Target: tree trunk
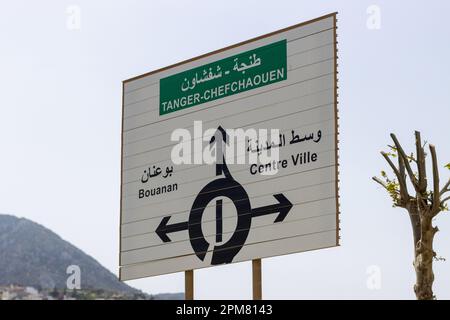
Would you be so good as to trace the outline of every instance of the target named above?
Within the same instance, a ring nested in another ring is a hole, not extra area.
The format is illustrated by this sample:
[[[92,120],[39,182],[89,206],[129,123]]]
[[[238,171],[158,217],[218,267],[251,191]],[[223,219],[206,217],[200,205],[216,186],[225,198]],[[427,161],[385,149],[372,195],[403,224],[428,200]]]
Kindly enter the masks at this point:
[[[433,244],[433,240],[437,229],[432,227],[432,223],[431,218],[426,216],[423,213],[420,225],[421,229],[421,239],[417,242],[415,250],[415,259],[413,264],[415,268],[416,276],[416,282],[414,289],[417,299],[422,300],[430,300],[434,299],[432,287],[434,279],[434,275],[432,266],[434,257]]]
[[[409,202],[406,207],[408,211],[411,223],[413,233],[414,251],[414,256],[416,256],[416,248],[420,239],[421,235],[420,217],[419,215],[417,203],[415,199],[414,200]]]

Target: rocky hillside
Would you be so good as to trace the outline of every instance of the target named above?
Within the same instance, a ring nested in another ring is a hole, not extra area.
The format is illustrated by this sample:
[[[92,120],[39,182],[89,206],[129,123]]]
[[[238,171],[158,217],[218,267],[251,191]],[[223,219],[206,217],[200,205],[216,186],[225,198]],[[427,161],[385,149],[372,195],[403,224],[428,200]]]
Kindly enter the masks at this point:
[[[79,265],[81,272],[81,289],[101,289],[109,291],[132,295],[141,292],[119,281],[115,275],[101,265],[93,258],[66,241],[50,230],[29,220],[8,215],[0,215],[0,286],[12,284],[22,286],[30,286],[40,289],[58,288],[62,289],[66,288],[67,275],[66,270],[69,265]]]

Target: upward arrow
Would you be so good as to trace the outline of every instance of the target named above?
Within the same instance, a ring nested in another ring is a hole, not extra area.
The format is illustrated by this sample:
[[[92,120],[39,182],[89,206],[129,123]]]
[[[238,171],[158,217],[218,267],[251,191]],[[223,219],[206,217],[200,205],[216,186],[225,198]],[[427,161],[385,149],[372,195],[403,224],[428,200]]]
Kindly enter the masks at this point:
[[[226,130],[219,126],[214,134],[211,139],[210,142],[211,145],[215,143],[216,145],[216,176],[217,176],[221,175],[224,171],[226,176],[230,176],[228,169],[225,162],[225,156],[223,148],[223,143],[227,144],[228,146],[229,142],[229,136],[226,131]]]

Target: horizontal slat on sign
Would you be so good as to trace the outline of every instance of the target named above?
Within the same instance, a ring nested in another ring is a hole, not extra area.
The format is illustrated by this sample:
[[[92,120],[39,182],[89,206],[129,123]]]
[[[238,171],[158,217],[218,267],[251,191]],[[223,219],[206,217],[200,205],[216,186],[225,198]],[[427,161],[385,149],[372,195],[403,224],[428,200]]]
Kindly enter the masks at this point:
[[[217,109],[212,108],[202,111],[201,118],[205,126],[214,127],[222,121],[227,122],[230,117],[234,119],[240,115],[248,118],[248,114],[256,112],[260,107],[260,110],[267,111],[273,108],[277,109],[280,114],[296,111],[301,111],[313,106],[325,104],[333,100],[334,96],[334,81],[332,75],[327,75],[322,77],[305,82],[297,83],[293,85],[284,87],[275,91],[270,91],[259,95],[255,95],[242,100],[238,100],[228,103],[225,108],[221,108],[219,114]],[[180,118],[176,118],[168,123],[164,122],[155,123],[150,126],[143,127],[124,134],[124,149],[128,151],[128,146],[138,141],[150,140],[154,138],[156,139],[164,135],[169,143],[170,135],[175,129],[182,128],[191,130],[195,121],[200,119],[198,113],[193,113]],[[297,101],[297,105],[292,105]],[[246,108],[241,108],[244,104]],[[241,122],[241,125],[247,124]],[[256,121],[246,123],[249,124]]]
[[[280,223],[273,223],[274,217],[266,216],[252,219],[252,227],[247,237],[244,247],[250,245],[258,243],[272,241],[277,239],[281,234],[285,237],[294,237],[307,234],[332,230],[336,229],[336,215],[333,213],[328,215],[318,216],[288,221],[284,221]],[[169,243],[159,246],[122,252],[121,259],[122,265],[126,265],[151,261],[159,260],[164,258],[182,256],[192,254],[193,250],[189,241],[182,241],[184,242]],[[215,226],[206,224],[204,233],[209,234]],[[214,246],[210,245],[208,251],[209,252],[214,250]],[[290,210],[296,213],[297,205]],[[257,225],[262,223],[262,227]]]
[[[127,93],[146,86],[151,85],[161,78],[189,69],[214,61],[222,59],[233,55],[245,51],[281,40],[285,39],[289,42],[295,39],[299,39],[326,30],[334,28],[334,22],[333,17],[330,17],[316,22],[312,24],[306,25],[301,28],[292,29],[282,33],[277,34],[254,41],[250,42],[246,44],[218,52],[212,55],[186,63],[158,72],[133,80],[125,82],[125,92]]]
[[[201,127],[205,132],[208,128],[214,130],[220,126],[225,129],[232,129],[236,128],[245,129],[257,129],[261,128],[266,129],[273,129],[280,128],[279,123],[295,116],[300,117],[309,116],[306,114],[299,115],[303,112],[313,112],[320,108],[329,107],[331,110],[334,106],[333,100],[334,98],[333,89],[326,89],[311,95],[303,96],[278,103],[254,108],[249,108],[232,116],[223,117],[209,121],[202,121]],[[157,135],[124,145],[124,157],[127,159],[135,155],[142,154],[153,150],[158,151],[175,145],[179,142],[171,140],[172,131],[168,131]],[[204,140],[212,136],[194,138],[194,120],[191,125],[182,129],[187,129],[190,133],[193,141],[204,141],[203,144],[208,144]],[[290,128],[299,128],[300,124],[290,125]],[[305,122],[301,123],[312,123],[311,121]]]
[[[331,139],[335,133],[334,126],[334,119],[331,119],[304,125],[300,127],[287,128],[280,133],[284,136],[285,143],[289,146],[292,135],[292,129],[297,134],[302,137],[306,135],[313,134],[317,137],[319,129],[321,133],[321,146]],[[204,166],[212,166],[205,164],[186,164],[174,165],[170,158],[165,161],[154,162],[154,165],[160,167],[163,171],[168,167],[173,167],[174,175],[176,171],[176,179],[187,182],[212,176],[210,170],[205,170]],[[244,146],[231,147],[235,154],[229,154],[226,152],[225,158],[230,170],[233,172],[241,170],[244,170],[243,166],[238,164],[250,163],[250,156],[255,156],[255,152],[249,151],[249,147],[254,148],[254,145],[249,145],[246,140],[242,142],[246,142]],[[142,186],[147,186],[141,182],[143,176],[150,165],[134,169],[126,170],[124,177],[124,189],[133,188],[129,185]],[[317,143],[311,140],[304,142],[303,146],[298,146],[303,150],[307,150],[312,145]],[[165,178],[164,181],[173,182],[176,180],[173,174],[172,177]],[[150,182],[159,182],[149,178]],[[285,146],[280,147],[284,148]]]
[[[318,48],[290,56],[287,61],[288,65],[288,70],[296,70],[300,68],[303,68],[307,66],[315,64],[321,61],[325,61],[334,57],[334,44],[329,44],[327,45],[318,47]]]
[[[125,206],[128,210],[134,213],[137,213],[142,210],[143,211],[149,210],[148,216],[152,213],[154,214],[150,216],[166,215],[164,214],[172,212],[181,212],[192,206],[193,200],[200,192],[200,190],[208,183],[196,182],[186,184],[185,192],[180,196],[168,200],[161,197],[157,201],[151,202],[142,202],[130,200],[130,207]],[[240,183],[245,189],[250,196],[255,197],[259,196],[264,190],[264,184],[275,183],[280,179],[290,176],[294,176],[299,179],[303,179],[303,174],[310,172],[319,171],[323,168],[334,166],[334,160],[328,160],[328,164],[322,166],[301,170],[298,172],[287,173],[282,175],[277,175],[264,178],[259,176],[253,180],[249,178],[244,182],[242,180]],[[157,208],[160,207],[164,209],[163,213],[158,213],[155,208]],[[313,185],[316,181],[307,181],[306,185]],[[164,206],[167,201],[171,201],[170,205]],[[144,216],[148,214],[140,212],[140,216]],[[180,209],[181,206],[187,204],[188,206]],[[317,179],[317,176],[311,176]],[[263,186],[257,186],[262,183]],[[319,178],[321,173],[319,172]]]
[[[335,181],[324,184],[316,185],[306,188],[302,188],[281,190],[261,196],[249,198],[252,209],[278,203],[273,194],[278,194],[282,193],[291,203],[296,205],[299,209],[302,216],[298,216],[293,212],[289,213],[285,221],[293,220],[332,212],[336,212],[331,199],[335,197]],[[144,247],[156,245],[162,245],[160,238],[154,233],[163,218],[159,217],[150,219],[131,223],[123,224],[122,229],[123,251]],[[226,197],[223,201],[223,220],[226,220],[228,228],[234,224],[230,223],[236,218],[235,205]],[[170,216],[169,224],[181,223],[189,220],[189,207],[186,211],[174,215],[168,214],[164,216]],[[185,241],[189,238],[186,234],[180,232],[171,237],[172,242]],[[215,223],[214,215],[202,216],[202,223]],[[213,200],[204,211],[212,212],[215,210],[215,203]],[[276,216],[274,214],[269,220],[273,222]],[[329,203],[329,205],[324,206],[324,203]],[[215,227],[210,231],[215,232]],[[323,211],[329,208],[329,212]],[[262,217],[257,221],[263,221]],[[144,235],[149,235],[146,237],[141,237]]]
[[[335,171],[334,166],[330,166],[319,169],[311,170],[304,172],[300,172],[293,175],[287,175],[280,178],[276,177],[267,179],[267,183],[263,184],[255,183],[247,185],[252,185],[252,190],[251,198],[256,199],[261,196],[270,195],[287,190],[304,189],[319,184],[327,183],[334,180]],[[189,211],[192,205],[193,200],[192,195],[172,202],[161,202],[122,211],[122,223],[129,223],[140,220],[144,220],[152,218],[185,213]],[[224,200],[225,203],[229,200]]]
[[[299,134],[312,134],[306,130],[322,130],[324,134],[329,134],[332,130],[334,126],[334,105],[330,103],[323,105],[315,106],[303,112],[287,114],[277,117],[276,116],[251,125],[235,126],[231,124],[219,124],[226,129],[248,129],[257,130],[262,129],[269,130],[269,135],[271,129],[279,129],[281,134],[285,134],[286,139],[291,139],[291,130],[295,130]],[[165,164],[169,165],[173,165],[171,154],[173,148],[179,142],[168,142],[166,146],[148,151],[144,151],[125,157],[123,161],[123,169],[126,171],[136,168],[143,168],[153,165]],[[194,142],[198,141],[202,142],[202,148],[198,150],[191,148],[191,151],[186,151],[185,155],[189,156],[192,162],[194,155],[202,155],[205,148],[210,145],[207,141],[211,139],[212,135],[211,135],[189,141],[192,148]],[[235,157],[244,156],[247,150],[236,150],[234,157],[229,156],[227,160],[230,164]],[[236,143],[245,143],[248,148],[247,142],[249,137],[245,136],[232,140]],[[246,122],[252,120],[242,120]],[[217,127],[210,128],[215,130]],[[125,183],[129,182],[127,178]],[[139,177],[135,177],[134,181]],[[330,120],[333,120],[330,124]]]
[[[174,257],[193,253],[189,239],[178,240],[180,234],[188,234],[188,231],[181,231],[177,233],[173,233],[168,235],[172,242],[163,243],[159,238],[160,245],[143,246],[139,246],[133,249],[127,250],[122,250],[123,264],[130,264],[135,263],[130,261],[127,257],[138,257],[139,254],[146,253],[150,260],[158,260],[164,258]],[[308,212],[308,215],[287,221],[274,223],[276,215],[253,218],[250,232],[255,229],[257,233],[261,229],[261,236],[266,233],[264,236],[270,237],[277,236],[268,231],[266,227],[281,226],[285,226],[289,224],[289,230],[301,230],[298,228],[292,229],[294,222],[297,227],[303,223],[304,227],[311,227],[307,221],[320,218],[326,218],[328,222],[334,226],[336,222],[336,210],[327,212]],[[206,223],[204,228],[202,227],[205,237],[213,247],[216,234],[214,223]],[[234,234],[235,230],[228,229],[223,232],[224,241],[221,244],[225,242]],[[144,234],[136,237],[142,240],[151,237],[151,234]],[[299,210],[297,205],[292,208],[292,214]],[[248,232],[248,230],[241,229],[235,231],[239,233]],[[245,243],[250,244],[254,242],[249,237]],[[177,235],[174,239],[173,235]],[[123,240],[126,242],[127,238]]]
[[[332,140],[332,135],[325,136],[329,142],[324,144],[321,148],[317,147],[306,149],[293,149],[296,147],[291,147],[292,152],[289,154],[289,150],[284,150],[280,155],[280,161],[287,160],[287,168],[280,167],[278,171],[270,175],[264,175],[260,172],[256,173],[257,167],[246,164],[241,165],[237,164],[228,166],[234,179],[244,185],[248,183],[266,180],[269,178],[274,179],[302,172],[324,167],[334,163],[333,158]],[[215,165],[200,165],[190,170],[179,171],[176,179],[166,178],[167,182],[159,182],[156,184],[150,184],[146,185],[139,182],[135,182],[125,185],[122,191],[123,199],[129,200],[134,198],[141,201],[134,201],[141,206],[147,203],[157,203],[163,201],[167,198],[156,195],[145,200],[141,199],[137,199],[139,189],[150,189],[162,185],[168,185],[176,183],[178,188],[176,198],[182,198],[200,191],[201,188],[209,182],[216,179],[215,174]],[[292,157],[296,157],[297,153],[305,153],[303,152],[317,153],[317,158],[316,162],[294,165]],[[194,186],[201,186],[197,191]],[[134,207],[126,205],[127,209]]]
[[[225,129],[241,128],[244,129],[253,128],[251,129],[264,128],[270,129],[275,127],[269,127],[268,124],[277,125],[270,123],[275,119],[290,118],[303,112],[313,112],[313,110],[326,107],[333,108],[333,89],[328,89],[314,94],[288,100],[282,103],[263,106],[255,108],[250,108],[242,112],[235,115],[209,121],[202,121],[202,130],[214,129],[220,126]],[[179,142],[171,140],[172,130],[146,139],[124,145],[124,157],[128,158],[135,155],[155,150],[161,150],[175,145]],[[193,133],[194,131],[194,122],[187,128],[191,134],[192,138],[192,142],[199,141],[204,141],[203,144],[207,144],[202,136],[194,139]],[[299,123],[294,125],[290,125],[290,128],[299,128],[301,124]],[[302,124],[312,123],[312,121],[307,122],[303,121]],[[263,118],[260,114],[264,114]]]
[[[311,64],[333,57],[334,55],[333,30],[330,30],[305,38],[294,41],[288,43],[287,50],[287,55],[288,69],[292,69]],[[137,90],[125,94],[124,115],[125,119],[143,113],[159,109],[159,81],[150,86]]]
[[[285,238],[268,242],[258,243],[243,247],[232,262],[237,262],[260,258],[270,257],[285,254],[301,252],[317,249],[326,248],[336,246],[336,230],[327,231],[289,238]],[[208,261],[201,261],[194,255],[177,257],[121,267],[120,272],[120,279],[125,281],[142,277],[166,274],[186,270],[182,267],[188,266],[192,269],[199,269],[211,266]]]
[[[186,182],[210,177],[215,167],[215,163],[207,164],[203,159],[201,164],[184,164],[174,165],[172,159],[157,160],[154,162],[147,162],[143,157],[141,166],[125,171],[126,177],[126,181],[123,186],[124,195],[129,195],[128,190],[134,190],[135,187],[146,187],[177,182],[181,177]],[[332,118],[325,121],[313,123],[304,127],[288,129],[287,131],[281,131],[284,135],[285,145],[271,150],[278,153],[280,159],[294,153],[310,151],[310,152],[325,151],[335,149],[333,136],[335,132]],[[258,153],[254,150],[256,142],[252,144],[246,143],[245,148],[241,146],[230,149],[234,151],[225,152],[225,156],[226,162],[232,172],[243,170],[253,164],[256,160],[260,163],[265,163],[262,153],[256,158]],[[320,141],[317,143],[312,140],[306,141],[296,144],[290,144],[293,129],[296,134],[303,135],[301,136],[312,134],[317,138],[318,130],[322,133]],[[153,172],[158,167],[164,172],[156,177],[150,178],[148,183],[141,183],[142,177],[150,166]],[[163,179],[163,176],[167,167],[173,168],[173,175]],[[270,160],[276,160],[274,152]],[[248,146],[252,148],[249,152]]]
[[[332,73],[334,61],[331,57],[330,59],[321,61],[316,63],[288,71],[288,79],[274,84],[250,90],[239,94],[233,95],[217,100],[202,104],[206,108],[221,105],[227,102],[244,99],[246,97],[278,88],[284,87],[291,84],[312,79]],[[126,132],[140,128],[161,120],[165,120],[182,117],[180,112],[185,110],[185,109],[172,113],[174,116],[166,115],[159,117],[159,109],[155,109],[155,110],[136,117],[129,118],[124,120],[124,124],[123,131]],[[186,108],[189,109],[194,109],[198,111],[203,110],[195,108]]]
[[[232,173],[234,179],[244,186],[249,183],[266,180],[270,177],[277,178],[297,173],[298,172],[321,168],[335,163],[335,154],[334,150],[329,148],[319,149],[311,149],[307,151],[317,153],[317,161],[294,166],[292,162],[291,156],[296,154],[293,150],[292,154],[287,154],[287,148],[280,152],[280,159],[286,159],[290,162],[287,168],[280,168],[275,175],[270,176],[258,174],[252,175],[249,170],[245,170],[245,165],[234,165],[241,166],[242,169]],[[157,195],[144,199],[138,199],[138,187],[133,191],[132,187],[129,187],[122,196],[124,204],[124,208],[134,208],[138,206],[165,201],[170,201],[189,196],[194,196],[209,182],[216,179],[214,175],[215,166],[203,166],[211,173],[211,177],[186,183],[182,182],[177,182],[177,191]],[[171,185],[168,181],[166,185]],[[152,188],[148,186],[146,189]]]
[[[154,110],[124,119],[124,130],[126,131],[130,129],[143,127],[144,126],[158,122],[158,115],[159,111],[158,106],[158,102],[155,102],[155,106]],[[296,82],[275,84],[272,86],[267,86],[260,90],[262,94],[271,92],[275,89],[285,88],[292,90],[294,83],[305,86],[310,79],[300,79],[298,77]],[[247,94],[244,93],[230,96],[229,98],[222,98],[230,100],[228,102],[242,103],[242,99],[254,97],[257,92],[251,91]],[[223,105],[226,100],[220,100],[220,102],[211,102],[211,107]],[[303,92],[296,87],[295,94],[297,96]],[[322,74],[318,75],[314,75],[311,81],[317,80],[317,78],[322,76]],[[327,88],[330,88],[334,85],[330,78]],[[290,100],[292,96],[284,94],[285,100]],[[320,59],[320,63],[328,61],[330,58]],[[222,115],[223,117],[231,113],[232,109]],[[237,110],[241,112],[245,112],[249,109]],[[249,108],[253,108],[254,104],[249,104]],[[267,101],[263,100],[265,105],[267,105]],[[296,69],[293,71],[300,71],[300,69]],[[328,56],[332,56],[331,51]],[[316,86],[315,90],[319,90]],[[208,121],[208,118],[204,119]],[[309,87],[311,87],[310,83]]]
[[[252,95],[243,99],[237,99],[227,103],[226,108],[221,108],[219,115],[216,108],[209,108],[202,110],[201,117],[204,121],[215,120],[220,120],[220,116],[226,118],[235,114],[247,111],[242,109],[242,105],[249,106],[249,110],[261,107],[276,105],[277,103],[286,102],[295,98],[305,96],[325,90],[330,89],[334,89],[334,78],[332,74],[328,74],[308,81],[297,83],[275,90],[271,90],[258,95]],[[175,118],[168,122],[158,122],[154,123],[150,126],[145,126],[132,131],[124,132],[124,145],[141,140],[171,132],[178,128],[190,128],[195,120],[199,120],[199,114],[194,112],[181,117]]]
[[[334,47],[334,28],[332,29],[328,29],[311,35],[306,37],[300,38],[293,40],[287,42],[287,56],[290,57],[296,55],[300,53],[311,51],[324,46],[333,45]]]
[[[284,188],[274,192],[261,194],[254,196],[250,196],[250,202],[253,208],[256,208],[277,202],[273,195],[276,194],[282,193],[294,204],[306,203],[336,196],[335,195],[335,190],[334,181],[326,184],[319,184],[313,185],[307,188]],[[134,222],[123,224],[122,231],[122,236],[123,238],[146,233],[152,233],[158,226],[163,216],[171,216],[170,223],[187,222],[192,203],[181,212],[175,214],[165,213],[160,216],[152,217],[146,220],[142,220]],[[229,198],[225,198],[223,201],[223,218],[235,217],[234,210],[234,205]],[[270,183],[280,185],[279,180],[285,181],[288,179],[284,178],[285,179],[277,179]],[[215,203],[213,200],[208,206],[208,208],[215,208]],[[202,220],[203,222],[207,222],[209,220]]]
[[[196,165],[174,166],[173,170],[176,177],[161,178],[147,184],[142,183],[139,179],[135,181],[125,184],[122,189],[122,195],[125,197],[132,197],[136,195],[137,190],[144,188],[148,188],[162,183],[163,184],[178,183],[179,187],[188,183],[201,181],[208,182],[213,178],[213,173],[215,169],[215,165],[202,164],[204,165]],[[307,152],[328,151],[333,149],[334,130],[331,128],[322,129],[322,139],[323,143],[319,146],[315,146],[313,142],[300,147],[292,146],[291,145],[289,150],[285,150],[280,153],[280,160],[283,160],[290,156],[297,154],[299,152]],[[244,177],[244,180],[248,178],[250,167],[250,162],[246,161],[247,164],[238,164],[237,160],[246,160],[245,153],[234,160],[236,164],[232,164],[227,160],[229,170],[236,179],[240,179],[240,177]],[[280,172],[273,174],[281,176],[293,173],[291,172],[283,172],[285,168],[280,168]],[[288,159],[290,165],[292,158]],[[262,163],[261,159],[259,163],[260,165]],[[293,151],[289,154],[289,151]]]

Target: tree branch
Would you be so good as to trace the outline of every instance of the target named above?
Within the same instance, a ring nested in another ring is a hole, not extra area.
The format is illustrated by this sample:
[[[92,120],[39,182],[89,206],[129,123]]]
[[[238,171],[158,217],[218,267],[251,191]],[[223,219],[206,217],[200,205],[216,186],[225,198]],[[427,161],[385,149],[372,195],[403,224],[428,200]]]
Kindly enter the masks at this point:
[[[447,197],[442,200],[441,201],[442,205],[443,204],[447,201],[450,200],[450,196]]]
[[[450,191],[449,187],[450,185],[450,179],[449,179],[440,192],[440,196],[443,196],[446,192]]]
[[[416,178],[415,177],[410,165],[407,157],[404,151],[395,135],[391,133],[391,137],[394,142],[397,149],[397,151],[398,155],[402,157],[409,177],[416,191],[419,192],[418,183]]]
[[[404,165],[403,167],[402,162],[399,158],[399,164],[400,172],[396,167],[389,157],[385,152],[381,152],[382,155],[388,163],[394,172],[398,180],[400,188],[400,201],[397,205],[406,207],[407,204],[409,200],[409,195],[407,191],[406,180],[405,182]]]
[[[435,148],[435,146],[430,144],[429,148],[430,148],[431,155],[432,159],[433,179],[433,205],[432,209],[436,211],[439,207],[440,205],[440,201],[439,180],[439,173],[438,169],[437,158]]]
[[[399,168],[399,173],[400,177],[399,180],[400,190],[400,194],[402,201],[405,201],[405,206],[409,199],[409,195],[406,182],[405,165],[402,157],[399,156],[398,158]]]
[[[395,166],[389,157],[385,152],[381,151],[381,155],[383,156],[390,166],[394,172],[398,179],[399,180],[401,180],[400,172],[399,171]]]
[[[419,131],[415,131],[416,143],[417,164],[418,170],[418,177],[419,181],[418,183],[418,187],[420,191],[420,194],[424,194],[426,193],[427,185],[426,170],[425,159],[425,153],[421,143],[421,138],[420,133]]]
[[[388,188],[386,184],[381,180],[378,178],[374,176],[375,177],[372,177],[373,180],[382,186],[387,190]]]

